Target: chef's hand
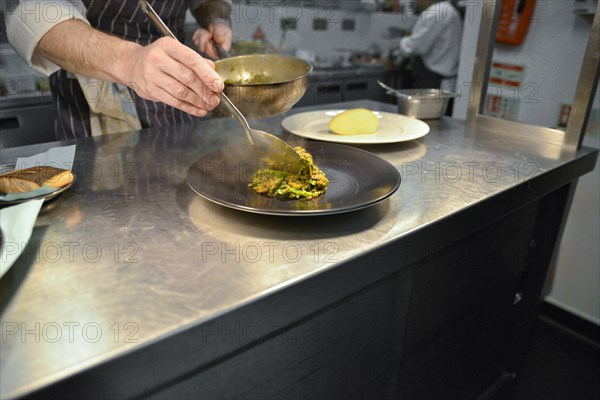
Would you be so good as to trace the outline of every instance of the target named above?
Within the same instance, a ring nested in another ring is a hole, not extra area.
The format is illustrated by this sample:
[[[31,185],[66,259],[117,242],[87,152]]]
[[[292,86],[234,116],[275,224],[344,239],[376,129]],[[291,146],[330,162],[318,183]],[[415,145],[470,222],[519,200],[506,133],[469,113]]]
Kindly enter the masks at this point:
[[[214,62],[203,58],[193,50],[171,38],[166,37],[157,40],[149,45],[138,48],[131,53],[125,66],[126,70],[126,76],[125,83],[134,90],[144,99],[165,103],[190,114],[198,116],[204,116],[219,104],[218,94],[222,91],[224,86],[222,80],[215,70]]]
[[[193,35],[192,40],[198,49],[214,59],[218,59],[219,56],[213,44],[213,40],[222,48],[227,51],[231,50],[232,40],[232,32],[228,23],[224,21],[216,21],[209,25],[208,29],[198,28]]]

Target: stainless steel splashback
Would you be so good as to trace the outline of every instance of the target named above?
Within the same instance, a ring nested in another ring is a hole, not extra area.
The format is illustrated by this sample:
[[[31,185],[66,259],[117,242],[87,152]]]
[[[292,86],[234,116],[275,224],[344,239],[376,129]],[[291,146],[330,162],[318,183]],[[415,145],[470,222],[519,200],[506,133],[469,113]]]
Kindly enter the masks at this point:
[[[475,132],[484,133],[491,133],[495,135],[517,135],[524,140],[528,140],[560,146],[562,151],[574,151],[581,147],[582,142],[598,82],[600,70],[600,51],[600,6],[597,7],[577,85],[575,97],[566,131],[506,120],[489,116],[483,114],[488,84],[501,1],[497,0],[484,0],[483,9],[490,11],[482,16],[473,72],[473,82],[478,83],[473,88],[472,97],[469,103],[467,117],[467,126]],[[519,134],[525,131],[527,135]]]

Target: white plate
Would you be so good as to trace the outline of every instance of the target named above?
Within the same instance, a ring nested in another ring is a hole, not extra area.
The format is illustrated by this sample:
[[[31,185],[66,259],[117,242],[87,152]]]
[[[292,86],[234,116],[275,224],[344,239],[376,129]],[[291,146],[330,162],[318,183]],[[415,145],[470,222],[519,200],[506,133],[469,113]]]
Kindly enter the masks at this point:
[[[306,112],[293,115],[285,118],[282,122],[283,128],[295,135],[306,138],[324,141],[351,144],[376,144],[393,143],[412,140],[425,136],[429,132],[430,128],[428,124],[420,120],[412,118],[399,114],[373,111],[379,120],[379,128],[375,133],[358,135],[339,135],[332,132],[328,129],[328,125],[332,117],[344,111],[342,108],[337,110],[325,110]]]

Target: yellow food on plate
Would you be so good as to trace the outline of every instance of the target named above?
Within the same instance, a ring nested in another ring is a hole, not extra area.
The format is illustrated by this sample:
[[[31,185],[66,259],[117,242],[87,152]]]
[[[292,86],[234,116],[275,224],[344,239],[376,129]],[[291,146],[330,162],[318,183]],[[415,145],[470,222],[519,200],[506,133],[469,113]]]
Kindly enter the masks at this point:
[[[328,128],[334,133],[342,135],[351,135],[370,134],[376,132],[379,126],[379,120],[373,112],[367,109],[361,108],[350,109],[334,116],[328,124]]]

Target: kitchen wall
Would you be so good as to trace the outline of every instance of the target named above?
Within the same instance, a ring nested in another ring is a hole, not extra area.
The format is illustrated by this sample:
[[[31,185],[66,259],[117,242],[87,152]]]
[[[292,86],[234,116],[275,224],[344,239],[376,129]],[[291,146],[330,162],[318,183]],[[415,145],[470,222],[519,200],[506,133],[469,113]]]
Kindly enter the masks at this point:
[[[525,65],[524,83],[534,83],[539,90],[535,96],[536,102],[519,101],[519,120],[527,123],[556,128],[561,104],[572,104],[580,67],[591,28],[591,17],[574,14],[574,1],[562,0],[538,0],[533,19],[524,43],[519,46],[497,45],[493,60]],[[597,164],[596,170],[580,179],[559,250],[553,287],[545,300],[590,321],[600,325],[600,257],[598,245],[600,238],[599,194],[600,190],[599,168]],[[471,80],[482,7],[480,1],[469,0],[461,51],[461,63],[458,76],[458,83],[464,90]],[[584,144],[598,148],[600,144],[598,133],[600,125],[600,90],[597,90],[593,114]],[[464,96],[455,103],[454,114],[456,118],[466,119],[468,101]]]
[[[520,90],[517,94],[519,101],[518,121],[543,126],[556,127],[561,104],[572,104],[579,70],[591,27],[591,22],[589,18],[574,13],[574,2],[569,0],[538,0],[534,14],[525,41],[519,46],[496,44],[493,60],[526,66]],[[467,15],[465,19],[465,27],[461,51],[461,62],[458,79],[462,88],[467,91],[471,76],[482,8],[479,0],[468,0]],[[465,118],[468,103],[466,98],[456,103],[455,116],[459,118]],[[595,108],[598,108],[600,93],[597,93]]]
[[[251,4],[239,3],[234,4],[232,15],[232,25],[235,41],[250,40],[258,27],[264,31],[267,41],[276,47],[281,47],[290,54],[298,50],[305,50],[316,53],[326,53],[339,50],[370,51],[381,51],[384,55],[400,39],[390,36],[389,28],[409,31],[416,18],[411,15],[376,12],[352,11],[340,6],[334,1],[321,2],[309,7],[302,7],[294,2],[281,6],[272,6],[273,2],[259,1]],[[296,27],[292,30],[288,30],[282,43],[283,32],[280,21],[287,18],[296,19]],[[193,23],[193,18],[189,13],[186,22]],[[315,20],[319,20],[319,26],[315,26]]]

